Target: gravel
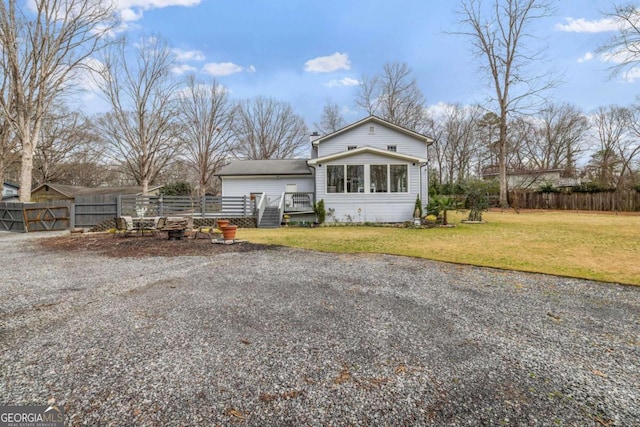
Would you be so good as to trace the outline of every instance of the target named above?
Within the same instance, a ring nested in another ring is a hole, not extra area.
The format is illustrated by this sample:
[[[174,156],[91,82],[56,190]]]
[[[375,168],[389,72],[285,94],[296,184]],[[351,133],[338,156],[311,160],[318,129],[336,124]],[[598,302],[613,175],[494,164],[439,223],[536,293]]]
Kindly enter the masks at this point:
[[[139,425],[143,426],[286,425],[583,426],[640,426],[640,288],[550,276],[472,267],[387,255],[340,255],[282,248],[210,256],[110,258],[100,254],[47,250],[35,243],[48,233],[20,234],[0,232],[0,403],[10,405],[45,404],[52,397],[65,408],[66,425]]]

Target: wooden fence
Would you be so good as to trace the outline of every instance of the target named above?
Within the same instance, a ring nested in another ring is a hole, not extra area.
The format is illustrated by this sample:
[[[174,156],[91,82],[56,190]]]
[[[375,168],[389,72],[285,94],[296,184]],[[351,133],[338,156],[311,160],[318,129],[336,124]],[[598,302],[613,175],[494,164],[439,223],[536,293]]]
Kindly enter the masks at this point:
[[[74,221],[71,226],[81,228],[88,228],[118,216],[117,203],[118,195],[95,195],[93,196],[76,196],[75,200],[73,217]]]
[[[580,210],[597,211],[640,211],[640,193],[633,190],[629,191],[592,193],[573,193],[569,194],[563,193],[514,192],[510,192],[509,199],[512,207],[526,209]]]
[[[72,210],[70,201],[57,201],[46,203],[0,203],[0,230],[18,232],[64,230],[69,229],[71,222],[71,212]]]

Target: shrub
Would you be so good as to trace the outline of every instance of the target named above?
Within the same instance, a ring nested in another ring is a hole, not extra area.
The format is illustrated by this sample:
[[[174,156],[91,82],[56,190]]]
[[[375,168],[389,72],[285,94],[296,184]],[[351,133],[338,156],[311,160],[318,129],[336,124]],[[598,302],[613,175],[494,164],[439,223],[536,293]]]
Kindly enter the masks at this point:
[[[419,218],[421,218],[423,214],[422,202],[421,201],[419,194],[418,194],[416,198],[414,212],[414,217]],[[418,215],[415,214],[417,211]]]
[[[489,192],[488,190],[490,183],[479,181],[472,181],[467,183],[465,187],[466,192],[465,207],[470,210],[468,218],[468,221],[475,221],[479,222],[482,221],[482,212],[487,210],[489,207]]]
[[[326,216],[326,212],[323,199],[321,199],[321,200],[314,204],[314,212],[317,218],[317,220],[319,224],[323,224],[325,222]]]
[[[191,184],[185,181],[176,181],[164,185],[162,189],[160,190],[160,194],[167,196],[188,196],[192,193],[192,189]]]

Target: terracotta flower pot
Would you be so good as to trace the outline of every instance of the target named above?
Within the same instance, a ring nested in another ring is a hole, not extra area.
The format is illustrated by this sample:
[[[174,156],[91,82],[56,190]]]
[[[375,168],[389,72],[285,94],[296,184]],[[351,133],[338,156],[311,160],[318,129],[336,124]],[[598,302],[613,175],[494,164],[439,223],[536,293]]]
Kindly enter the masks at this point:
[[[221,232],[222,230],[224,240],[233,240],[235,237],[238,226],[236,225],[227,225],[222,227],[221,228]]]
[[[229,225],[230,221],[225,219],[220,219],[216,221],[217,227],[218,229],[222,230],[222,228],[228,225]]]

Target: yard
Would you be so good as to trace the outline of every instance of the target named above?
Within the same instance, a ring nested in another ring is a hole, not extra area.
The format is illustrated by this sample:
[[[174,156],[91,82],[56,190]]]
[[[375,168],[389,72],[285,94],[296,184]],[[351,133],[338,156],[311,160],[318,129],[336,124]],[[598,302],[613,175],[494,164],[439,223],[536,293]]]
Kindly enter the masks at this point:
[[[518,214],[508,211],[484,213],[485,225],[459,224],[464,214],[449,212],[450,222],[458,224],[456,228],[404,229],[381,227],[323,227],[310,229],[289,227],[275,230],[249,229],[242,230],[241,235],[252,242],[274,244],[329,252],[348,253],[380,253],[410,256],[457,263],[550,274],[603,281],[640,285],[640,216],[549,211],[524,212]]]
[[[547,426],[616,426],[640,424],[640,340],[640,288],[567,278],[451,264],[411,257],[371,254],[337,254],[255,244],[213,245],[205,240],[170,241],[151,237],[117,238],[107,235],[61,236],[45,233],[0,233],[0,293],[0,394],[5,405],[45,404],[51,398],[65,411],[65,425],[207,426],[216,425],[421,425],[444,426],[508,425]],[[446,230],[405,230],[358,228],[259,231],[241,230],[242,236],[298,236],[299,241],[342,233],[357,251],[369,250],[380,240],[421,237],[423,245],[450,237],[460,247],[465,227]]]

